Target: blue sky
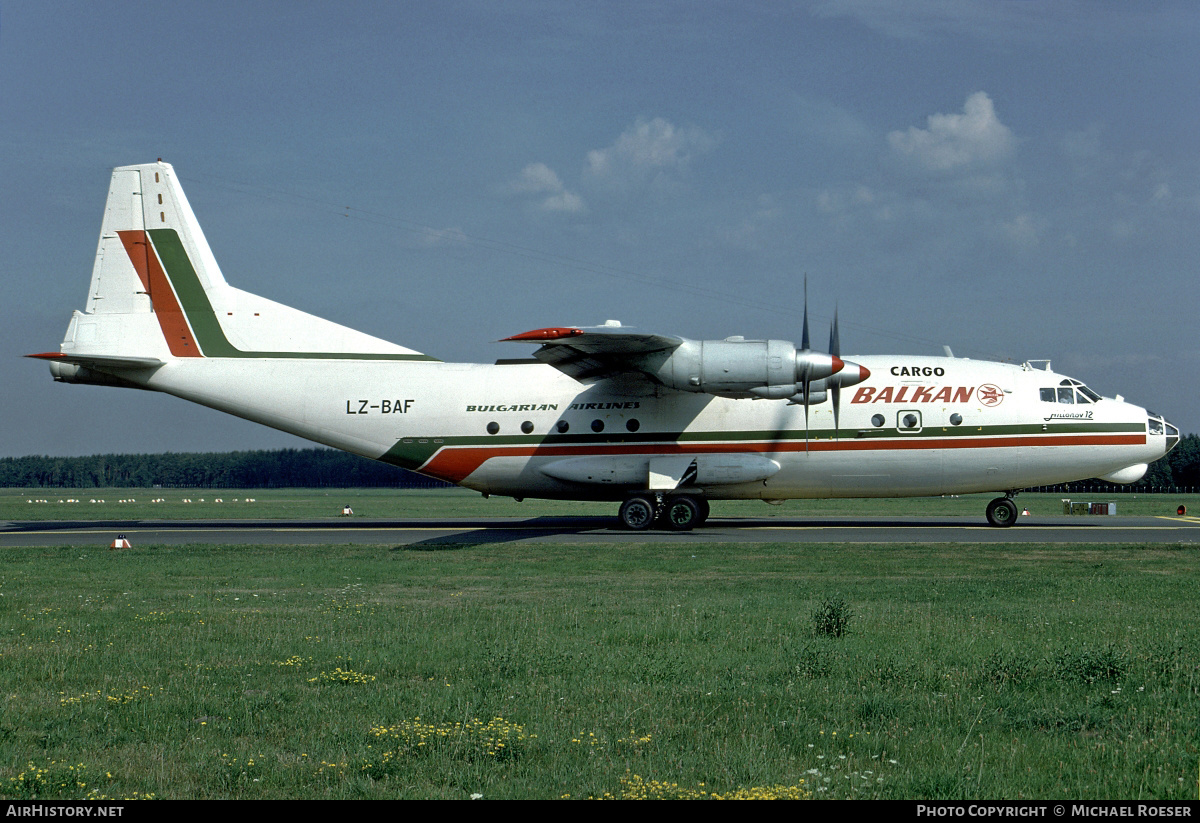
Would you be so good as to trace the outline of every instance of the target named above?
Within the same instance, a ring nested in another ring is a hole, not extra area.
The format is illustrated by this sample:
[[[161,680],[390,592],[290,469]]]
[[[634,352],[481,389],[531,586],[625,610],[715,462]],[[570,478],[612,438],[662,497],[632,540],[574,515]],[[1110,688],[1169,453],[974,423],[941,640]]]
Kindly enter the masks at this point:
[[[448,360],[485,361],[528,354],[528,347],[493,342],[529,328],[619,320],[644,329],[687,336],[799,339],[805,274],[816,341],[823,341],[836,306],[844,353],[941,354],[1013,360],[1052,358],[1055,369],[1163,413],[1185,431],[1200,432],[1197,274],[1200,270],[1200,5],[1190,2],[867,0],[786,3],[308,2],[39,2],[0,2],[0,228],[7,299],[0,303],[1,455],[245,449],[303,445],[300,440],[164,396],[52,382],[45,367],[18,355],[56,349],[72,309],[83,307],[111,167],[161,158],[174,164],[227,279],[235,285]]]

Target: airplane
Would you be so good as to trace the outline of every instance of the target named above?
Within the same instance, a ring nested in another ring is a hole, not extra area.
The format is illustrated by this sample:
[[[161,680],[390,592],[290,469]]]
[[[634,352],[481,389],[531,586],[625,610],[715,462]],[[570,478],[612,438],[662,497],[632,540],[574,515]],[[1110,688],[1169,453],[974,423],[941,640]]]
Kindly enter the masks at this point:
[[[86,307],[73,313],[59,351],[27,355],[47,362],[55,381],[160,391],[321,443],[491,495],[618,502],[620,526],[687,531],[706,522],[712,500],[757,499],[776,504],[788,499],[901,497],[996,492],[985,513],[992,526],[1010,527],[1019,519],[1014,497],[1023,488],[1096,478],[1131,484],[1179,441],[1179,430],[1158,414],[1116,398],[1102,397],[1080,381],[1052,371],[1049,360],[1011,364],[952,357],[871,355],[842,358],[836,312],[827,353],[811,350],[806,304],[800,347],[783,340],[698,340],[639,331],[611,320],[597,326],[550,326],[512,335],[504,340],[537,347],[531,355],[484,364],[449,363],[238,289],[226,283],[171,165],[158,161],[113,170]]]

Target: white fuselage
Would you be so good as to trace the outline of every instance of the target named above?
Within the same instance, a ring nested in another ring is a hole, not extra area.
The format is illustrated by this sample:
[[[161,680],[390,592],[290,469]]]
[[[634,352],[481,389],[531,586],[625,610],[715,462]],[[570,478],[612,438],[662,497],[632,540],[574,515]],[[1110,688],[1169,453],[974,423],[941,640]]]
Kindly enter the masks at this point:
[[[1153,432],[1145,409],[1114,399],[1072,404],[1042,400],[1041,389],[1059,388],[1065,377],[1044,369],[957,358],[855,356],[872,374],[865,382],[842,390],[837,432],[831,400],[805,407],[782,400],[731,398],[667,390],[641,378],[583,384],[542,363],[490,365],[425,362],[206,358],[172,361],[150,375],[144,385],[320,442],[492,494],[543,498],[620,499],[632,491],[652,488],[657,465],[668,472],[691,456],[701,468],[691,487],[711,499],[911,496],[1010,490],[1101,476],[1160,458],[1173,444],[1160,428]]]

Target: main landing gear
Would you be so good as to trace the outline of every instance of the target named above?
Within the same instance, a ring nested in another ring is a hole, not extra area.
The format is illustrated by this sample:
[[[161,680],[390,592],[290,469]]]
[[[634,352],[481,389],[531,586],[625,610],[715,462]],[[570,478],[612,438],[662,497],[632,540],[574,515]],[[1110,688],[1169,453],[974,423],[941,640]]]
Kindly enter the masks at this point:
[[[988,521],[992,526],[1005,528],[1010,527],[1016,523],[1018,516],[1017,506],[1013,500],[1016,492],[1009,492],[1006,496],[992,500],[986,507],[986,516]]]
[[[710,514],[709,502],[702,497],[690,495],[665,495],[660,492],[647,492],[632,495],[623,502],[619,511],[619,519],[622,526],[631,530],[640,531],[655,528],[677,531],[689,531],[705,522]],[[1013,498],[1017,492],[1013,491],[991,501],[986,508],[987,521],[994,527],[1005,528],[1013,526],[1017,521],[1019,514]]]
[[[661,493],[650,492],[632,495],[624,501],[619,510],[619,519],[623,527],[633,530],[646,530],[652,528],[663,528],[675,531],[688,531],[702,524],[708,518],[710,510],[709,504],[704,498],[691,495],[678,495],[666,496]]]

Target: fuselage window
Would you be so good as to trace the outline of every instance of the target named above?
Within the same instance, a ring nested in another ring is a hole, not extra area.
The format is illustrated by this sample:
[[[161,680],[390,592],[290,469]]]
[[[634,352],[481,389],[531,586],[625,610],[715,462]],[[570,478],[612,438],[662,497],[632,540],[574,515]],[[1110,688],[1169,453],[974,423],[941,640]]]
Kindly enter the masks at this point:
[[[1057,402],[1057,396],[1056,389],[1052,388],[1040,388],[1040,399],[1044,402]]]

